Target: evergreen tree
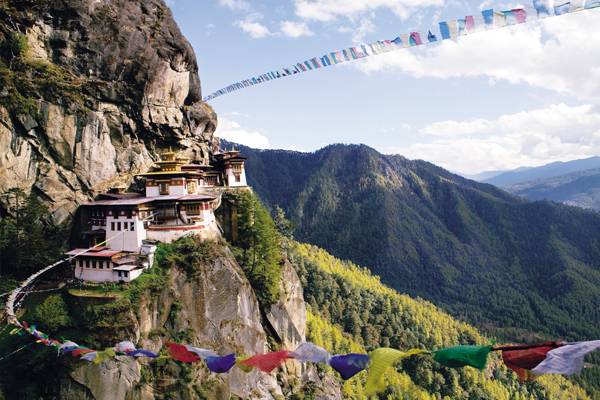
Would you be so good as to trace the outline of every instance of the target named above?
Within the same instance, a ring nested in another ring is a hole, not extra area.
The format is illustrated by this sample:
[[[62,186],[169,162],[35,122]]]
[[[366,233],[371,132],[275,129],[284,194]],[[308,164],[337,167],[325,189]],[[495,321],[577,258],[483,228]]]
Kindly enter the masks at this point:
[[[280,235],[275,228],[275,224],[268,211],[260,201],[256,195],[247,191],[243,196],[238,209],[238,228],[240,232],[240,246],[242,250],[239,261],[256,293],[259,300],[263,305],[271,304],[277,301],[279,296],[279,282],[281,274],[281,269],[280,265],[281,257],[279,253]]]

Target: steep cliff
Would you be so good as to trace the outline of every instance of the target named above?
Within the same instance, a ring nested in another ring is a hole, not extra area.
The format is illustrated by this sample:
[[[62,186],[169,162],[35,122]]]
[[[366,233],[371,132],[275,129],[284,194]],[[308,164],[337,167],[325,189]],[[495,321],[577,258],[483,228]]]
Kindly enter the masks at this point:
[[[180,340],[184,343],[213,350],[221,356],[232,353],[249,355],[281,349],[293,350],[298,343],[305,340],[306,314],[301,286],[297,274],[289,263],[284,264],[282,294],[280,301],[273,305],[268,315],[269,323],[263,320],[257,300],[249,283],[227,247],[215,245],[204,255],[211,254],[216,258],[205,263],[200,262],[183,268],[174,266],[165,271],[166,284],[144,292],[133,307],[105,306],[97,314],[96,336],[107,341],[130,340],[142,348],[157,352],[163,347],[165,340]],[[288,396],[309,386],[318,399],[341,399],[338,380],[327,374],[320,374],[312,367],[290,361],[279,371],[268,374],[255,370],[248,374],[235,367],[229,373],[216,375],[208,370],[203,363],[185,364],[161,360],[150,362],[144,359],[135,360],[124,355],[98,364],[80,361],[69,363],[60,386],[60,399],[154,399],[156,395],[168,393],[174,398],[201,398],[230,399],[234,395],[244,399],[276,399]]]
[[[0,45],[2,52],[0,63],[0,82],[3,100],[0,104],[0,193],[11,187],[19,187],[28,192],[32,190],[48,203],[55,223],[68,227],[78,206],[117,181],[132,182],[134,174],[148,169],[163,148],[183,149],[186,155],[207,164],[219,141],[213,136],[217,123],[216,113],[207,105],[198,106],[187,116],[190,105],[201,98],[201,88],[196,59],[192,48],[179,30],[170,11],[161,0],[124,1],[120,0],[24,1],[8,0],[0,12],[4,14],[0,26]],[[13,45],[25,37],[27,44],[20,47]]]

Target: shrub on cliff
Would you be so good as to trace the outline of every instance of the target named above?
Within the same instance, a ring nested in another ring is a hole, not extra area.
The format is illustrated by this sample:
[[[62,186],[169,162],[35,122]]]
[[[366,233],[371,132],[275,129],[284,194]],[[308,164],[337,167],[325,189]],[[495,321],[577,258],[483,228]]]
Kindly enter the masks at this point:
[[[43,331],[54,332],[62,328],[68,327],[72,325],[71,319],[69,316],[68,309],[60,294],[54,294],[45,299],[43,302],[35,307],[32,313],[33,320]]]

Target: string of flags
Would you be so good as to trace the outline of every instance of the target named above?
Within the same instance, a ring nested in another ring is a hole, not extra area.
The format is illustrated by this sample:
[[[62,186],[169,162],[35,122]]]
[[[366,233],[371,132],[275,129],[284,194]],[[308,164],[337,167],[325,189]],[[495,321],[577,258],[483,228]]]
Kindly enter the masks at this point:
[[[358,59],[382,54],[401,49],[454,38],[466,35],[523,23],[554,16],[558,16],[599,7],[600,0],[574,0],[553,7],[551,0],[534,0],[532,5],[499,12],[492,9],[482,11],[481,15],[467,16],[463,19],[441,22],[439,24],[439,31],[425,30],[401,34],[393,40],[383,40],[340,50],[277,70],[268,72],[255,77],[234,83],[207,96],[203,97],[202,101],[193,105],[188,112],[188,120],[191,111],[202,102],[206,102],[220,96],[251,86],[292,75]]]
[[[484,346],[464,345],[433,351],[414,349],[404,351],[388,348],[379,348],[368,354],[358,354],[332,355],[326,350],[309,342],[302,343],[293,351],[285,350],[264,354],[235,356],[235,354],[220,356],[211,350],[165,341],[171,355],[161,355],[147,350],[137,349],[131,341],[120,342],[116,347],[100,351],[81,346],[74,342],[63,339],[63,343],[53,339],[36,328],[18,320],[15,315],[14,306],[20,293],[43,273],[67,260],[67,257],[33,274],[10,294],[3,314],[7,317],[8,323],[17,326],[9,333],[14,334],[28,333],[36,338],[36,342],[57,348],[58,352],[63,354],[70,353],[75,357],[80,356],[81,360],[97,363],[116,356],[147,357],[152,359],[169,358],[188,363],[195,363],[203,360],[209,370],[215,373],[225,373],[235,366],[248,374],[255,368],[266,373],[270,373],[281,366],[284,361],[292,359],[301,362],[323,363],[329,365],[346,380],[366,369],[368,373],[364,393],[374,393],[385,389],[383,377],[387,369],[402,359],[419,354],[432,355],[435,361],[446,367],[457,368],[468,366],[482,370],[486,367],[488,356],[491,351],[501,351],[503,360],[506,366],[516,372],[522,382],[531,382],[541,375],[547,373],[569,375],[582,372],[584,355],[600,347],[600,340],[577,342],[551,342],[517,346]],[[0,359],[2,360],[32,344],[30,343]]]

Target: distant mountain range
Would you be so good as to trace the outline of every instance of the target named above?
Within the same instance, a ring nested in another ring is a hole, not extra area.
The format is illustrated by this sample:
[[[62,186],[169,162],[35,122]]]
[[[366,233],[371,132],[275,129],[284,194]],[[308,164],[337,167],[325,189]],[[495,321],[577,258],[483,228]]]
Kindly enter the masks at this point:
[[[514,195],[525,197],[531,200],[550,200],[566,204],[600,211],[600,168],[596,168],[583,171],[579,171],[566,174],[555,177],[518,182],[513,184],[502,186],[503,189]]]
[[[505,172],[489,178],[485,178],[480,182],[492,184],[499,187],[519,182],[545,178],[550,178],[574,172],[596,168],[600,168],[600,156],[593,156],[593,157],[565,162],[555,162],[538,167],[523,167],[513,170]]]
[[[452,314],[477,324],[519,328],[566,340],[598,339],[600,333],[600,214],[547,201],[535,202],[512,195],[496,187],[465,179],[425,161],[407,159],[398,155],[384,155],[364,145],[331,145],[313,153],[276,150],[256,150],[241,146],[242,154],[249,157],[246,165],[249,183],[268,206],[280,205],[297,227],[296,240],[320,246],[339,258],[348,259],[380,276],[382,281],[401,292],[433,302]]]

